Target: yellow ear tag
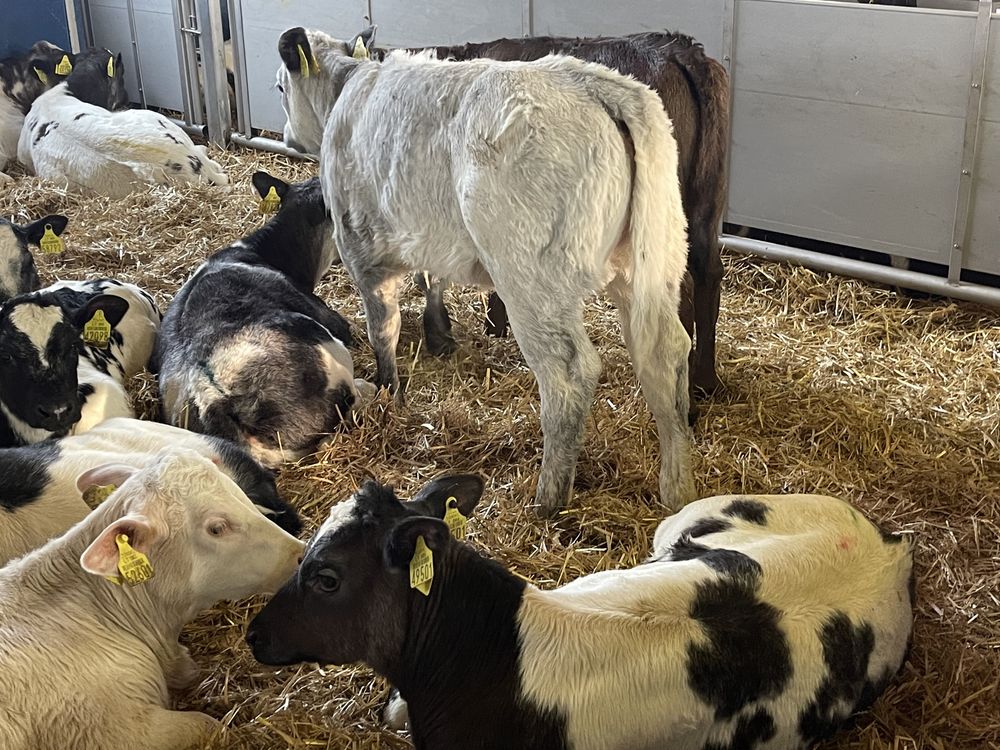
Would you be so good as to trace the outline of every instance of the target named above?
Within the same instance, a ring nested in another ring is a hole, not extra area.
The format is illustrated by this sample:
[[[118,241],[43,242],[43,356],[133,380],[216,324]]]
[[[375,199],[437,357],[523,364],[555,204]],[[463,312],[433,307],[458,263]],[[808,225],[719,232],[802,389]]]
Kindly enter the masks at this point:
[[[448,527],[453,537],[457,540],[465,540],[467,519],[458,508],[456,498],[449,497],[446,506],[447,508],[443,520]]]
[[[123,582],[129,586],[137,586],[150,580],[155,573],[146,555],[132,548],[126,534],[119,534],[115,539],[119,552],[118,569],[120,576],[110,576],[106,579],[119,585]]]
[[[91,509],[94,509],[110,496],[117,488],[113,485],[95,485],[87,488],[82,495],[83,499]]]
[[[72,65],[69,59],[68,55],[64,55],[60,61],[55,67],[55,74],[62,76],[68,76],[72,70]]]
[[[44,254],[58,254],[63,252],[64,248],[64,244],[61,238],[55,234],[51,224],[46,224],[44,230],[43,235],[39,242],[39,246]]]
[[[109,57],[107,68],[107,74],[109,78],[114,78],[115,72],[115,62],[114,57]]]
[[[308,78],[310,74],[310,63],[306,56],[301,44],[297,44],[297,49],[299,57],[300,67],[300,72],[304,78]]]
[[[266,196],[261,201],[259,207],[260,214],[272,214],[277,212],[280,206],[281,199],[278,195],[274,186],[271,186]]]
[[[352,57],[356,59],[369,59],[369,52],[360,36],[356,40],[352,55]]]
[[[96,310],[92,318],[84,325],[83,336],[84,343],[101,348],[106,348],[109,342],[112,326],[108,323],[102,310]]]
[[[38,67],[34,67],[34,71],[39,79],[44,85],[48,86],[48,78],[46,73]]]
[[[410,562],[409,570],[410,576],[410,587],[419,591],[426,596],[429,595],[434,575],[432,551],[428,548],[422,535],[417,540],[413,556]]]

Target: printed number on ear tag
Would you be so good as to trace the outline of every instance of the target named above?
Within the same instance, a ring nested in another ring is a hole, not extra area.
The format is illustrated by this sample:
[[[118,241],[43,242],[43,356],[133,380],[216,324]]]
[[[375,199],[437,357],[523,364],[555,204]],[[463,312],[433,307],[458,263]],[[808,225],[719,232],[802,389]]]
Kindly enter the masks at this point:
[[[130,586],[137,586],[150,580],[155,573],[146,555],[132,548],[126,534],[119,534],[115,540],[119,551],[118,570],[121,576],[115,577],[108,577],[109,581],[118,584],[124,583]]]
[[[39,246],[44,254],[58,254],[63,252],[64,248],[64,244],[61,238],[55,234],[51,224],[46,224],[44,230],[43,235],[39,242]]]
[[[115,485],[95,485],[87,488],[83,494],[83,499],[91,509],[94,509],[110,496],[117,489]]]
[[[434,575],[432,551],[428,548],[422,535],[417,540],[413,556],[410,562],[410,587],[418,590],[425,596],[429,595]]]
[[[457,499],[453,497],[449,497],[446,506],[447,508],[443,520],[448,527],[453,537],[457,540],[464,540],[466,536],[467,519],[458,508]]]
[[[48,78],[46,73],[38,67],[34,67],[34,71],[39,80],[45,85],[48,86]]]
[[[277,212],[280,206],[281,199],[278,195],[274,186],[271,186],[266,196],[261,201],[259,207],[260,213],[265,214],[272,214]]]
[[[84,326],[83,339],[86,344],[105,349],[108,345],[112,328],[106,319],[103,310],[96,310],[92,318]]]
[[[72,65],[69,59],[68,55],[64,55],[60,61],[55,67],[55,74],[62,76],[68,76],[72,70]]]

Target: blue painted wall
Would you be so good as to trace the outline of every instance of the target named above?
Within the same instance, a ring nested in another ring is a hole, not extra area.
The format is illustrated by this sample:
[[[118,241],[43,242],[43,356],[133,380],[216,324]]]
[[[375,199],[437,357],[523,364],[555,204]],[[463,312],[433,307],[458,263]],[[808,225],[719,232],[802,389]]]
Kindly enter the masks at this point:
[[[45,39],[66,49],[70,49],[70,38],[66,8],[64,0],[6,0],[3,4],[3,21],[0,25],[0,58],[27,51],[33,43],[41,39]]]

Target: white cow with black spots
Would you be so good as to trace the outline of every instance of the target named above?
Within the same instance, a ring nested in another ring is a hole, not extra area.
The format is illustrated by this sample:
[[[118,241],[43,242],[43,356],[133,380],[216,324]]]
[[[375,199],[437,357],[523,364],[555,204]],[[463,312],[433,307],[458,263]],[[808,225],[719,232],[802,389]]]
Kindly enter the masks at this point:
[[[427,750],[661,750],[804,750],[834,733],[853,713],[869,706],[885,688],[905,658],[912,627],[912,551],[906,539],[882,532],[841,499],[814,495],[716,497],[694,502],[659,526],[650,560],[634,568],[595,573],[548,592],[534,587],[452,537],[442,518],[451,499],[467,517],[478,503],[484,485],[476,476],[454,476],[432,481],[410,502],[400,502],[391,489],[371,482],[336,507],[310,543],[299,570],[251,623],[247,638],[257,659],[268,664],[365,662],[394,683],[408,704],[413,744]],[[413,588],[410,570],[422,541],[434,563],[427,592]]]

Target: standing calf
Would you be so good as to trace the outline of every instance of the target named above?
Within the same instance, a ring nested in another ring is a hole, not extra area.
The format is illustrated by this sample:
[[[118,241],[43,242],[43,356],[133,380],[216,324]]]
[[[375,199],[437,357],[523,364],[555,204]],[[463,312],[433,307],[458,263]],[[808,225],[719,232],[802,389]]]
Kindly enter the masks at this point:
[[[118,488],[110,498],[66,534],[0,570],[0,746],[7,750],[70,748],[77,750],[172,750],[200,745],[219,723],[203,713],[170,710],[169,689],[187,686],[197,677],[197,667],[186,650],[176,642],[182,628],[201,611],[222,599],[237,599],[274,590],[294,569],[304,545],[262,516],[234,483],[208,459],[188,451],[167,451],[140,471],[127,467],[101,467],[78,478],[79,489],[111,480]],[[117,585],[106,578],[122,575],[122,537],[127,545],[148,558],[153,577],[136,585]]]
[[[237,484],[258,509],[291,534],[296,535],[302,529],[298,513],[278,495],[273,474],[260,466],[243,450],[229,441],[197,434],[164,424],[127,418],[114,418],[106,421],[84,434],[27,446],[0,450],[0,511],[0,538],[0,568],[12,559],[39,547],[86,517],[90,508],[77,487],[77,476],[106,464],[116,471],[123,466],[140,469],[152,463],[161,450],[169,447],[190,449],[210,459]],[[92,472],[90,479],[102,485],[100,474]]]
[[[687,254],[685,223],[677,175],[677,148],[659,98],[644,85],[602,67],[570,58],[549,57],[534,63],[446,62],[396,51],[382,63],[351,57],[357,44],[371,43],[371,33],[352,44],[297,27],[280,38],[278,82],[287,116],[285,141],[321,154],[321,179],[342,260],[361,294],[377,362],[377,386],[398,387],[395,357],[400,327],[398,286],[408,270],[422,270],[463,283],[494,286],[508,305],[514,335],[539,384],[544,451],[536,499],[543,513],[554,513],[569,499],[585,426],[602,364],[583,324],[584,298],[606,287],[617,304],[634,365],[659,431],[661,455],[660,490],[664,503],[680,505],[694,495],[689,463],[687,370],[690,342],[677,313]]]
[[[38,246],[48,226],[57,237],[63,232],[68,222],[67,217],[60,215],[50,215],[24,226],[18,225],[0,217],[0,306],[12,297],[39,289],[41,284],[33,257],[28,247],[31,244]]]
[[[332,665],[363,661],[394,683],[409,705],[413,743],[418,750],[637,750],[802,750],[829,736],[855,712],[867,707],[879,696],[903,662],[912,627],[912,558],[909,543],[881,532],[840,499],[812,495],[715,497],[693,503],[659,525],[650,561],[635,568],[594,573],[552,591],[540,591],[451,537],[442,517],[451,498],[467,517],[479,500],[483,485],[477,477],[459,476],[430,482],[412,502],[400,502],[389,488],[370,483],[334,509],[309,546],[299,570],[250,624],[247,640],[258,660],[275,666],[309,660]],[[410,572],[421,538],[434,562],[430,580]],[[412,586],[424,582],[427,593]]]
[[[134,416],[124,387],[125,380],[145,368],[153,348],[160,315],[151,297],[138,287],[109,279],[79,282],[59,282],[44,289],[13,298],[0,307],[0,447],[33,443],[68,434],[78,434],[109,418]],[[83,344],[83,328],[100,311],[112,328],[106,348]]]
[[[330,223],[317,178],[291,185],[258,171],[252,179],[262,198],[273,188],[282,200],[278,212],[263,228],[212,255],[181,288],[166,313],[157,344],[160,389],[166,418],[175,425],[226,438],[246,446],[253,456],[270,468],[312,452],[348,415],[366,384],[353,378],[353,360],[346,346],[352,342],[348,322],[312,292],[335,256]]]

